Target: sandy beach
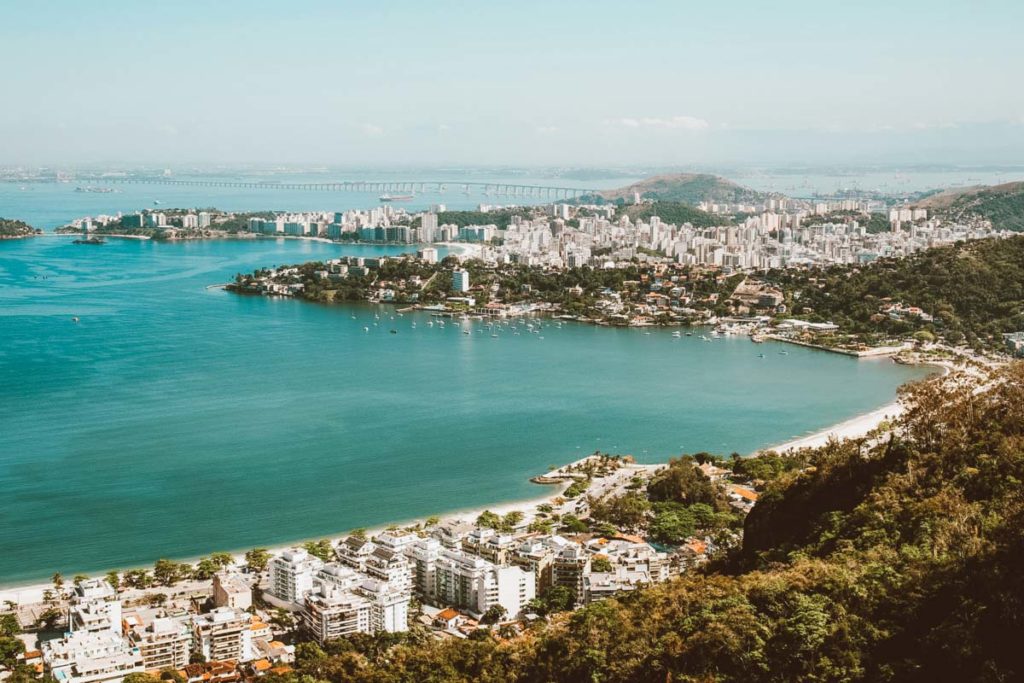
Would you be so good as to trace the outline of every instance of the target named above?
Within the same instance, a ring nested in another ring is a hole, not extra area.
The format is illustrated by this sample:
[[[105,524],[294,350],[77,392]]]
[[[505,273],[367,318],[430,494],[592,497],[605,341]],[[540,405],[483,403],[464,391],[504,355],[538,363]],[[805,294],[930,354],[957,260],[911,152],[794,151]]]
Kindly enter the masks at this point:
[[[831,439],[840,440],[863,437],[884,421],[888,421],[896,418],[903,413],[904,408],[899,402],[895,401],[873,411],[868,412],[824,429],[801,437],[795,438],[782,444],[758,450],[755,454],[770,451],[784,452],[804,448],[811,448],[823,446]]]

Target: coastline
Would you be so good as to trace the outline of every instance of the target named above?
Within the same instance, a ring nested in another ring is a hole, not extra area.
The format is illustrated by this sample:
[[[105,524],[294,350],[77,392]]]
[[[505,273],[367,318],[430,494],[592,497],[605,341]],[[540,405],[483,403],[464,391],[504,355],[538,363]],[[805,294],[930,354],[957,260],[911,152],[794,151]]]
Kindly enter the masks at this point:
[[[840,440],[861,438],[884,422],[898,417],[905,409],[896,399],[880,407],[810,433],[796,437],[777,445],[761,448],[748,455],[753,458],[771,451],[782,453],[798,449],[820,447],[833,438]],[[570,483],[566,481],[556,485],[537,484],[547,490],[545,494],[525,499],[505,500],[494,504],[446,511],[437,513],[440,523],[455,521],[472,521],[486,510],[502,515],[515,510],[526,512],[529,517],[537,505],[548,503],[561,496]],[[11,600],[23,605],[42,602],[43,591],[52,588],[52,582],[32,580],[25,583],[0,584],[0,601]],[[323,538],[335,539],[348,535],[350,530],[266,545],[266,551],[273,553]],[[425,517],[397,520],[365,528],[366,533],[372,535],[394,526],[402,527],[423,523]],[[244,553],[251,548],[225,550],[232,556],[238,566],[244,564]],[[952,368],[948,363],[934,362],[920,363],[940,368],[942,376],[950,373]],[[631,464],[631,468],[646,469],[662,467],[664,463]],[[131,569],[140,568],[151,569],[151,564],[118,567],[118,573]],[[167,558],[179,562],[195,563],[201,557]],[[88,572],[89,577],[101,577],[111,570]],[[566,462],[562,467],[578,462]]]
[[[882,422],[892,420],[900,416],[906,408],[897,400],[876,409],[803,436],[798,437],[777,445],[759,449],[751,455],[756,456],[771,451],[780,453],[807,448],[816,448],[824,445],[834,438],[838,440],[861,438],[879,426]]]

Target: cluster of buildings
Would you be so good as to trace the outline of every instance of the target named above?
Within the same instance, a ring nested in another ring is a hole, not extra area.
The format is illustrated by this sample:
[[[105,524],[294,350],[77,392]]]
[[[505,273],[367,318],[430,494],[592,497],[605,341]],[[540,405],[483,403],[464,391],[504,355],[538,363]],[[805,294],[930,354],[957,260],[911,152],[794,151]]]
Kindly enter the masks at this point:
[[[882,257],[905,256],[928,247],[997,235],[987,222],[952,223],[928,215],[927,209],[903,207],[888,210],[890,231],[868,232],[867,221],[872,214],[884,215],[884,204],[874,200],[809,201],[778,197],[756,204],[701,203],[700,208],[713,215],[743,216],[737,225],[723,219],[721,226],[695,226],[688,223],[674,224],[656,216],[634,221],[626,214],[615,220],[616,207],[609,205],[586,205],[552,204],[524,215],[512,215],[507,224],[439,225],[436,208],[414,215],[388,205],[368,210],[327,213],[282,214],[272,220],[250,219],[250,232],[383,242],[420,243],[459,241],[481,245],[483,257],[499,262],[558,268],[584,266],[615,267],[616,262],[657,253],[677,263],[752,270],[798,266],[863,263]],[[505,207],[479,206],[482,214]]]
[[[293,660],[294,648],[274,639],[269,625],[249,612],[252,605],[252,587],[239,575],[227,572],[214,577],[212,609],[202,614],[176,606],[168,608],[142,603],[125,607],[115,589],[104,579],[88,579],[75,586],[67,607],[67,631],[60,637],[43,643],[39,655],[46,671],[61,683],[114,683],[133,673],[153,672],[170,669],[177,671],[190,683],[210,680],[211,666],[220,667],[231,675],[225,680],[237,680],[285,666]]]
[[[427,533],[392,530],[369,538],[361,535],[345,537],[333,546],[333,559],[325,563],[299,547],[282,552],[271,561],[268,600],[297,614],[299,623],[309,637],[322,642],[354,633],[398,632],[407,630],[411,601],[414,596],[422,603],[428,624],[443,610],[455,610],[471,626],[489,613],[499,612],[507,622],[529,617],[532,600],[553,586],[567,587],[577,605],[583,605],[638,586],[664,580],[684,569],[687,563],[674,562],[639,538],[596,538],[584,543],[555,534],[529,532],[525,521],[508,533],[455,520],[430,528]],[[594,558],[602,558],[601,571],[593,569]]]

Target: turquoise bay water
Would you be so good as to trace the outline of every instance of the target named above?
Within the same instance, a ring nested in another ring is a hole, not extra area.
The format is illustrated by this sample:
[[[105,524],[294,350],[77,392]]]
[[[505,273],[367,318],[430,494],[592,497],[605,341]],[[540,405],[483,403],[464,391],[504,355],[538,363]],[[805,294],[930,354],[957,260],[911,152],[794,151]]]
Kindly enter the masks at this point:
[[[178,243],[114,240],[101,247],[75,246],[65,237],[0,242],[0,585],[38,579],[58,570],[69,573],[151,563],[157,556],[188,557],[219,550],[266,545],[543,493],[527,477],[597,449],[634,454],[642,461],[660,461],[683,451],[748,452],[839,421],[889,402],[899,384],[924,375],[919,369],[807,350],[732,338],[706,343],[697,336],[674,340],[668,331],[644,332],[577,325],[544,328],[542,335],[462,335],[457,327],[428,327],[421,313],[395,318],[388,307],[314,305],[298,301],[239,296],[205,287],[256,267],[350,254],[395,254],[399,248],[337,245],[294,240]]]

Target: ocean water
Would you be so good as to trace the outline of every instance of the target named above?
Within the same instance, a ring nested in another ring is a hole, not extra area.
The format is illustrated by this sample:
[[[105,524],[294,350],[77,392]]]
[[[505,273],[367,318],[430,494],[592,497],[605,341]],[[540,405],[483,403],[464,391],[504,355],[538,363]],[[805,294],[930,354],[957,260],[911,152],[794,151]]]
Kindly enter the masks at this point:
[[[546,490],[528,482],[528,477],[596,450],[629,453],[648,463],[699,450],[746,453],[827,426],[889,402],[900,384],[924,376],[922,369],[737,338],[715,340],[570,324],[544,327],[541,333],[463,333],[454,325],[428,327],[428,316],[366,305],[321,306],[294,300],[239,296],[209,286],[258,267],[352,254],[399,254],[401,247],[339,245],[299,240],[219,241],[172,243],[115,239],[102,246],[72,245],[72,237],[46,237],[0,242],[0,586],[51,576],[149,564],[159,557],[181,558],[315,537],[367,526],[539,495]],[[55,195],[45,202],[28,201],[9,186],[0,193],[0,215],[17,216],[51,228],[83,213],[75,202],[119,202],[121,195]],[[188,196],[180,199],[194,205],[242,204],[246,198]]]
[[[68,237],[0,242],[0,584],[148,562],[160,556],[182,557],[341,532],[346,529],[541,494],[527,477],[598,449],[633,454],[643,461],[659,461],[684,451],[747,452],[876,408],[891,399],[898,385],[922,375],[919,369],[737,338],[702,343],[698,336],[673,339],[669,333],[570,325],[544,327],[541,334],[462,334],[456,326],[428,327],[425,314],[395,315],[391,307],[315,305],[298,301],[241,296],[206,287],[256,267],[350,254],[396,253],[399,248],[337,245],[295,240],[164,243],[115,239],[100,247],[73,245]]]

